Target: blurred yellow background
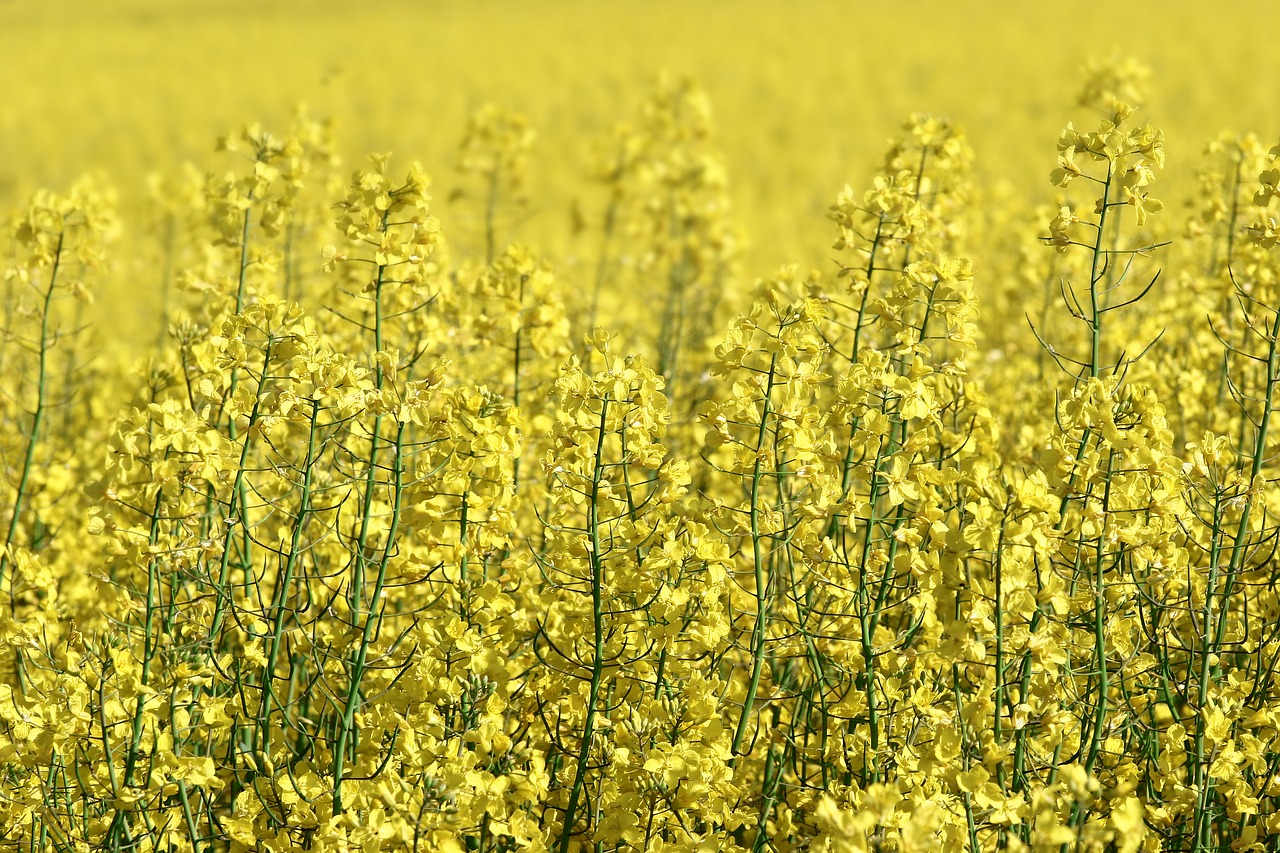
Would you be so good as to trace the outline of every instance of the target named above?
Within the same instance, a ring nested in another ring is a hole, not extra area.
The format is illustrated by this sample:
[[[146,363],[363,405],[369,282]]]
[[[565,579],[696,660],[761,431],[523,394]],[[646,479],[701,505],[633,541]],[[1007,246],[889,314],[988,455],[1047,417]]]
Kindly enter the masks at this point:
[[[419,159],[435,182],[438,214],[452,244],[473,252],[480,240],[476,216],[448,204],[466,117],[485,102],[527,116],[539,136],[529,163],[531,208],[513,236],[562,261],[573,257],[570,211],[574,202],[596,203],[600,189],[584,182],[585,163],[617,122],[633,119],[658,72],[691,77],[708,91],[727,168],[736,222],[748,240],[743,274],[764,276],[786,261],[829,270],[831,235],[824,212],[845,183],[861,189],[874,172],[888,139],[912,111],[944,116],[966,130],[974,150],[975,213],[968,247],[981,281],[1001,274],[1010,219],[1021,221],[1019,240],[1035,232],[1034,206],[1052,203],[1056,192],[1048,182],[1057,134],[1066,121],[1093,122],[1075,104],[1088,58],[1132,57],[1153,70],[1146,116],[1167,132],[1169,159],[1159,193],[1179,212],[1206,142],[1221,130],[1255,131],[1266,141],[1280,133],[1273,82],[1280,78],[1280,51],[1268,50],[1259,35],[1280,29],[1280,3],[1117,2],[1087,17],[1073,6],[1006,2],[971,3],[699,2],[596,3],[579,0],[376,3],[118,0],[104,3],[51,1],[0,3],[0,208],[16,208],[34,187],[61,188],[83,172],[95,171],[119,191],[125,229],[116,257],[129,253],[148,174],[174,176],[187,161],[200,173],[236,168],[212,147],[217,136],[251,120],[282,133],[295,106],[305,102],[313,116],[332,119],[344,169],[360,167],[369,152],[394,152],[397,164]],[[980,224],[984,209],[1002,211],[994,233]],[[118,283],[103,281],[99,292],[111,293]]]

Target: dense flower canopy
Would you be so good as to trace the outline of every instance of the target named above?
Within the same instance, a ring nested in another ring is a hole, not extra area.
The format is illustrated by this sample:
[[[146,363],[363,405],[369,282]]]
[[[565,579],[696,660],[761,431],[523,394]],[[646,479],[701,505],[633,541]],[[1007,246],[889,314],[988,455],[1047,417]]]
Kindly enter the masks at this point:
[[[1196,167],[1169,157],[1142,64],[1117,57],[1087,64],[1060,136],[1027,142],[1044,162],[1035,207],[985,204],[966,130],[934,114],[907,115],[864,184],[833,188],[813,241],[827,263],[754,278],[709,95],[691,78],[657,76],[579,170],[572,259],[520,238],[538,203],[540,130],[522,113],[488,103],[448,132],[458,145],[442,168],[383,153],[345,168],[331,126],[300,109],[290,127],[243,126],[219,140],[214,169],[156,178],[145,211],[121,202],[100,175],[32,195],[7,218],[0,387],[0,847],[36,851],[585,851],[1266,850],[1280,833],[1280,617],[1276,387],[1280,380],[1280,148],[1236,133],[1215,137]],[[162,334],[139,341],[90,318],[94,298],[141,269],[162,287],[134,293]],[[1195,191],[1189,206],[1166,203],[1166,177],[1179,168]],[[975,243],[1005,258],[992,270],[971,259]],[[457,243],[441,202],[461,216]]]

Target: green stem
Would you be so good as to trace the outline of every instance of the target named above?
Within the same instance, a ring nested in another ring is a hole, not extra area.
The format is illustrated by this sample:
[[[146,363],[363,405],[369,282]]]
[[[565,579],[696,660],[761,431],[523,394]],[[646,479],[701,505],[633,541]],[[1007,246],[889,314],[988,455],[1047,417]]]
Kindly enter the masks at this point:
[[[396,545],[401,514],[404,467],[403,459],[404,435],[407,423],[400,420],[395,442],[395,454],[393,464],[393,491],[391,517],[370,603],[370,610],[364,614],[360,645],[351,666],[351,675],[337,739],[334,749],[334,777],[333,810],[334,815],[343,813],[342,788],[347,749],[356,729],[355,717],[361,702],[360,687],[366,671],[368,652],[376,627],[381,624],[385,605],[382,599],[389,562]],[[353,620],[361,618],[361,613],[352,611]],[[372,608],[378,608],[376,615]]]
[[[1098,286],[1103,276],[1100,266],[1105,255],[1102,246],[1104,238],[1104,229],[1109,208],[1109,193],[1113,178],[1113,165],[1109,164],[1107,177],[1104,186],[1096,232],[1095,244],[1092,251],[1089,292],[1091,315],[1089,319],[1091,333],[1090,378],[1097,378],[1100,373],[1102,324],[1103,307],[1100,303],[1100,296]]]
[[[601,399],[601,408],[587,522],[591,543],[590,567],[593,620],[593,651],[592,672],[582,737],[576,764],[574,781],[567,804],[558,847],[560,853],[568,853],[578,806],[585,780],[593,736],[604,663],[604,638],[603,604],[604,566],[601,557],[601,546],[599,508],[600,487],[603,476],[604,445],[607,432],[607,417],[609,397]]]
[[[64,231],[59,237],[51,270],[49,285],[44,295],[41,313],[40,342],[37,378],[37,399],[21,472],[3,549],[0,549],[0,584],[3,583],[9,562],[34,464],[36,450],[45,413],[47,370],[49,347],[48,334],[51,304],[61,263],[65,235]],[[15,607],[14,590],[12,580],[10,586],[10,608]]]
[[[763,477],[763,462],[762,455],[771,412],[772,392],[775,383],[777,364],[776,352],[771,358],[763,401],[763,409],[757,436],[756,458],[753,466],[750,503],[750,519],[755,580],[756,614],[752,634],[752,668],[740,718],[731,745],[731,763],[736,759],[748,728],[762,672],[768,615],[767,582],[760,529],[760,490]]]

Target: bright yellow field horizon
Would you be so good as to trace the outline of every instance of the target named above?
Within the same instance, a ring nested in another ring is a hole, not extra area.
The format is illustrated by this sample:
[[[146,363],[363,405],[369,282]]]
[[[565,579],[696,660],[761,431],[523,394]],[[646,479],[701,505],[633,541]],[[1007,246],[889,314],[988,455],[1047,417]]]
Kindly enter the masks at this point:
[[[211,150],[214,138],[249,120],[282,129],[297,103],[334,122],[339,152],[353,169],[372,151],[422,162],[443,195],[452,187],[460,129],[471,111],[488,102],[526,116],[538,135],[531,171],[536,204],[523,238],[556,253],[566,248],[570,202],[585,195],[579,166],[615,123],[632,119],[647,85],[660,73],[691,77],[707,91],[729,175],[731,200],[749,241],[753,272],[764,275],[786,262],[824,263],[825,242],[811,237],[840,186],[863,184],[872,173],[886,141],[910,113],[927,112],[963,127],[975,151],[977,184],[1027,205],[1053,202],[1043,163],[1063,122],[1082,115],[1074,103],[1085,61],[1115,56],[1136,59],[1153,72],[1145,116],[1161,125],[1170,140],[1170,182],[1184,192],[1204,146],[1222,130],[1278,137],[1280,121],[1270,82],[1280,78],[1280,52],[1268,49],[1264,35],[1280,28],[1280,8],[1273,3],[1117,2],[1092,15],[1081,8],[1018,2],[707,2],[600,3],[583,0],[444,2],[198,2],[191,1],[0,3],[0,91],[0,200],[12,205],[37,186],[63,186],[86,171],[97,171],[129,201],[143,197],[148,174],[175,174],[187,161],[203,172],[226,167]]]

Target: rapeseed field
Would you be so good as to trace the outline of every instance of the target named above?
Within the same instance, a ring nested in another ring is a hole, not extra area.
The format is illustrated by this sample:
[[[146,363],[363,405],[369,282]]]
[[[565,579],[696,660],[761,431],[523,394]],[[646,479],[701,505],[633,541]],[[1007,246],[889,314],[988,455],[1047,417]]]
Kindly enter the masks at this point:
[[[0,270],[0,850],[63,853],[801,851],[1219,851],[1275,851],[1280,823],[1280,123],[1274,100],[1280,8],[1269,4],[1054,7],[1011,3],[544,2],[49,2],[0,4]]]

